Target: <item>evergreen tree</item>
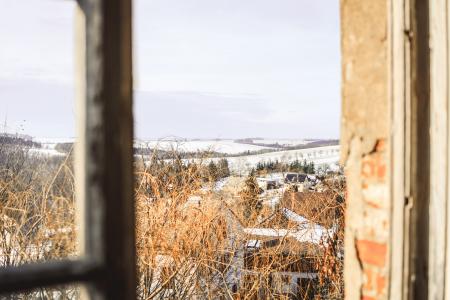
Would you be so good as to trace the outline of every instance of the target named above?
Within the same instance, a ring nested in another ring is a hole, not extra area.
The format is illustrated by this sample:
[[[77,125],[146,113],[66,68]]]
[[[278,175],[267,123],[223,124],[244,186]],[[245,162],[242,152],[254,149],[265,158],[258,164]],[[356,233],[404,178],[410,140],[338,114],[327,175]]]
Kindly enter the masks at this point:
[[[219,160],[218,165],[218,178],[224,178],[230,176],[229,164],[227,159],[223,158]]]
[[[209,161],[211,162],[208,165],[208,175],[211,181],[216,181],[218,177],[218,169],[216,165],[213,161]]]
[[[243,209],[243,215],[246,221],[249,223],[256,218],[262,208],[262,204],[259,199],[259,195],[260,189],[255,177],[251,175],[245,180],[245,184],[243,189],[240,193],[242,209]]]
[[[307,166],[306,171],[305,173],[310,174],[314,174],[315,172],[315,166],[314,162],[310,162]]]

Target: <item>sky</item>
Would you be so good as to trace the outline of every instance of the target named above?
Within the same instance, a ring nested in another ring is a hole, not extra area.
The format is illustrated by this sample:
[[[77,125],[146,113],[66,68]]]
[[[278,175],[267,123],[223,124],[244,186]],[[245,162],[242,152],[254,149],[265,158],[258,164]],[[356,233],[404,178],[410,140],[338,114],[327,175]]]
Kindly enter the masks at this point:
[[[340,73],[339,8],[337,0],[134,0],[134,108],[136,136],[141,139],[160,138],[171,136],[186,138],[240,138],[247,137],[294,138],[337,138],[339,134],[340,96]],[[18,132],[44,138],[63,138],[75,136],[74,87],[74,18],[75,0],[0,0],[0,128],[9,132]]]

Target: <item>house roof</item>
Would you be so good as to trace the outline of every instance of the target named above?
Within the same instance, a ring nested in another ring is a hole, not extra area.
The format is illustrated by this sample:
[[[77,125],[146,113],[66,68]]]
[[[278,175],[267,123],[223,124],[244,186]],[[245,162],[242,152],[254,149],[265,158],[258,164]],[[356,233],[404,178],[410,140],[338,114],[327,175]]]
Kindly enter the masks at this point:
[[[285,180],[291,182],[298,182],[302,183],[306,181],[308,178],[307,174],[297,173],[287,173],[285,176]]]
[[[300,242],[305,242],[319,244],[319,243],[324,232],[322,229],[316,228],[309,228],[311,229],[303,228],[287,229],[265,228],[243,228],[244,232],[252,236],[274,237],[279,238],[288,237],[293,238]]]
[[[285,208],[302,216],[308,220],[327,228],[331,228],[339,213],[338,208],[336,194],[331,191],[326,191],[321,193],[315,192],[288,192],[284,194],[280,202],[280,206]]]

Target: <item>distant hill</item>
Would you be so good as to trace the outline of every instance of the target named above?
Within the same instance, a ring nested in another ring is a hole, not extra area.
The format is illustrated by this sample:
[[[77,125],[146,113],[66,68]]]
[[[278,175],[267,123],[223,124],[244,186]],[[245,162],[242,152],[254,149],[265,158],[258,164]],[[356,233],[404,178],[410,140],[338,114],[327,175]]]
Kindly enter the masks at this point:
[[[39,148],[41,147],[41,144],[33,141],[32,137],[27,135],[15,134],[1,133],[0,136],[0,145],[14,145],[30,147]]]
[[[247,138],[243,139],[237,139],[233,142],[244,144],[259,146],[269,147],[274,148],[280,150],[292,150],[312,148],[316,147],[329,146],[339,145],[339,140],[335,139],[313,139],[297,140],[293,140],[288,143],[285,142],[290,140],[278,139],[274,139],[266,140],[262,138]]]

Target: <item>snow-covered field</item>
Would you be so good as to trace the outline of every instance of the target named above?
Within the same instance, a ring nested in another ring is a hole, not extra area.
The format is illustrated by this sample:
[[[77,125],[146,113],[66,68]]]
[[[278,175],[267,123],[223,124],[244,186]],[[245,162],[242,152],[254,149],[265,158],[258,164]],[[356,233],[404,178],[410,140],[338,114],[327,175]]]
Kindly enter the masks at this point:
[[[206,151],[212,151],[220,153],[235,154],[241,153],[249,151],[251,152],[256,151],[267,149],[274,149],[274,148],[262,146],[246,144],[237,143],[232,140],[204,140],[184,141],[164,140],[159,141],[149,141],[134,143],[138,146],[141,147],[164,150],[175,150],[187,152]]]
[[[303,139],[257,139],[253,141],[254,143],[259,144],[270,145],[277,144],[284,147],[295,146],[299,145],[303,145],[308,143],[311,141],[307,141]]]
[[[30,149],[31,153],[49,156],[65,156],[65,154],[55,149],[57,144],[70,143],[74,143],[76,139],[72,138],[37,138],[33,141],[40,143],[42,147],[40,148],[34,148]]]
[[[61,143],[73,143],[75,140],[75,138],[48,138],[40,137],[42,138],[38,138],[32,139],[36,142],[38,142],[42,144],[43,145],[56,146],[56,144]]]
[[[166,150],[175,150],[188,152],[205,151],[212,151],[231,155],[262,150],[273,150],[274,152],[259,154],[253,154],[242,156],[228,157],[229,166],[231,171],[238,174],[244,174],[256,166],[260,162],[277,161],[288,163],[297,160],[313,162],[318,166],[323,165],[329,165],[332,169],[337,168],[337,164],[339,160],[340,145],[319,147],[303,149],[278,151],[274,148],[255,145],[238,143],[230,139],[228,140],[192,140],[182,141],[170,140],[136,141],[134,146],[148,148]],[[40,149],[30,149],[37,154],[48,155],[63,155],[55,149],[56,143],[73,142],[73,139],[59,139],[55,140],[43,139],[36,139],[44,146]],[[277,143],[280,145],[290,146],[304,144],[309,142],[301,139],[257,139],[255,143],[273,144]],[[217,161],[221,158],[212,158],[206,160],[206,164],[210,160]]]
[[[31,148],[29,151],[30,154],[33,154],[37,156],[63,156],[67,155],[61,152],[60,152],[53,148],[46,148],[42,147],[44,148]]]
[[[326,146],[313,148],[294,150],[280,151],[261,154],[227,158],[229,165],[231,171],[236,173],[243,172],[247,172],[258,164],[258,162],[278,161],[286,163],[292,162],[298,159],[302,161],[306,159],[309,162],[314,162],[315,166],[326,165],[330,165],[331,168],[336,167],[339,160],[340,148],[339,144],[334,146]],[[218,158],[213,158],[214,162],[220,159]]]

